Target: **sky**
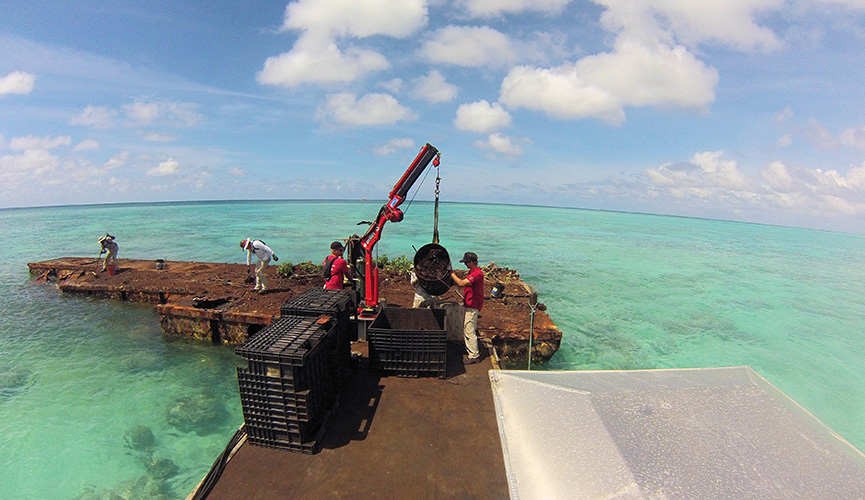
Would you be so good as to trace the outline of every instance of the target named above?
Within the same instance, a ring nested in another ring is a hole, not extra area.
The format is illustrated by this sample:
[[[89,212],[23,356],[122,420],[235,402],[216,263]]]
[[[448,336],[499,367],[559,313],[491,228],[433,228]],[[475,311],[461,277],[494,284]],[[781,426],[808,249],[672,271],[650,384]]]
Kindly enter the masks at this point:
[[[242,199],[386,199],[393,186],[426,142],[441,150],[441,202],[486,202],[642,212],[794,226],[865,234],[865,0],[450,0],[140,1],[129,0],[38,2],[0,1],[0,208],[97,203]],[[435,169],[412,194],[418,200],[433,200]]]

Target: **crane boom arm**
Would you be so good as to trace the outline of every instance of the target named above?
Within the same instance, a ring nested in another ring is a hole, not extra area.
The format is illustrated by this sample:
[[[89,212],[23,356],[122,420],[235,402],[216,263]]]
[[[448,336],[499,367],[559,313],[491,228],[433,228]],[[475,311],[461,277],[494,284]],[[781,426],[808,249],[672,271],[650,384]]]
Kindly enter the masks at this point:
[[[421,150],[404,174],[394,186],[389,195],[389,200],[380,210],[376,220],[372,223],[360,241],[360,243],[364,250],[365,277],[364,275],[365,289],[364,302],[367,307],[374,307],[378,305],[378,272],[373,259],[372,251],[379,240],[385,223],[389,221],[398,222],[403,219],[404,214],[398,207],[404,202],[409,191],[416,181],[431,162],[438,167],[440,156],[440,152],[433,146],[427,143]]]

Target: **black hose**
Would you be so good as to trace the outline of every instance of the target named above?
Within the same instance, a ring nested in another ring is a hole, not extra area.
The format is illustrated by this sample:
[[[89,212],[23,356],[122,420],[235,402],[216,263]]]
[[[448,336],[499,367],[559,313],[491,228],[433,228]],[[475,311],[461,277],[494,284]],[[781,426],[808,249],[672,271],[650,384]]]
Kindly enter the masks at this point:
[[[246,435],[245,423],[239,428],[231,439],[226,447],[216,460],[196,491],[192,497],[192,500],[205,500],[219,480],[227,464],[232,452]]]

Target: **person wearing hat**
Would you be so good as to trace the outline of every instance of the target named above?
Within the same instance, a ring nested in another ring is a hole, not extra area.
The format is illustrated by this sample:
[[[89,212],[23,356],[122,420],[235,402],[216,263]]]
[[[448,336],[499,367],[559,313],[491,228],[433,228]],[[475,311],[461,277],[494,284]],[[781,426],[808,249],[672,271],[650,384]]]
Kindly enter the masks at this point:
[[[345,277],[351,278],[351,272],[343,256],[344,250],[342,243],[338,241],[334,241],[331,245],[331,254],[327,256],[323,263],[324,277],[326,281],[324,288],[329,289],[339,290],[343,289],[343,284]]]
[[[247,251],[247,259],[248,273],[251,272],[249,268],[252,264],[251,260],[254,253],[258,260],[258,265],[255,269],[255,285],[254,290],[258,291],[263,294],[266,290],[266,280],[264,271],[271,259],[278,261],[278,257],[274,254],[273,250],[260,240],[254,240],[248,238],[240,242],[241,248]]]
[[[102,266],[101,272],[105,272],[109,263],[116,268],[117,266],[117,256],[119,248],[118,244],[114,241],[115,237],[107,233],[106,235],[97,239],[101,246],[100,257],[103,253],[107,253]]]
[[[484,275],[478,264],[478,256],[472,252],[466,252],[460,262],[465,264],[469,271],[465,278],[460,278],[455,272],[451,271],[451,277],[456,285],[464,287],[464,307],[465,311],[464,324],[464,336],[467,356],[464,360],[464,364],[473,364],[480,361],[480,354],[478,346],[477,329],[477,323],[480,311],[484,303]]]

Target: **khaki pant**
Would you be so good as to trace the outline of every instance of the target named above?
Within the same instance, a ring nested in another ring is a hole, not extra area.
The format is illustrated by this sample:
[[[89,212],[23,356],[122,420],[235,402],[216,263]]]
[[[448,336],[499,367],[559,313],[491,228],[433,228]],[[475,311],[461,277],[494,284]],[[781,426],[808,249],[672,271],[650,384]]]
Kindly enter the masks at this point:
[[[437,308],[437,299],[434,297],[426,297],[416,292],[414,296],[413,308]]]
[[[108,265],[113,265],[117,268],[117,250],[115,249],[107,248],[107,254],[104,260],[102,270],[105,271]]]
[[[464,332],[466,350],[469,358],[478,358],[480,355],[478,346],[477,325],[479,311],[471,308],[465,307]]]
[[[255,271],[255,281],[256,279],[254,290],[265,290],[266,288],[265,269],[271,260],[269,259],[260,261]]]

